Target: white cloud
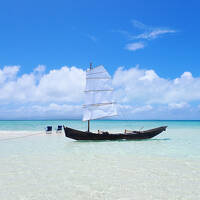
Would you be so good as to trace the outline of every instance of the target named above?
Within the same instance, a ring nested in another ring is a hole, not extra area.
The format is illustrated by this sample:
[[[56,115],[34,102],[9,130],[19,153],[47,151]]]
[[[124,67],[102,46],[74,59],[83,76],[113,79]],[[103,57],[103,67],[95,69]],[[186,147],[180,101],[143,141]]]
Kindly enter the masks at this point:
[[[144,30],[144,33],[142,33],[136,36],[132,36],[133,39],[156,39],[158,36],[170,33],[175,33],[178,31],[168,28],[156,27],[148,26],[136,20],[133,20],[132,23],[134,27]]]
[[[136,20],[132,20],[132,23],[135,28],[142,30],[142,33],[138,34],[139,35],[134,35],[127,31],[124,30],[116,31],[128,37],[129,40],[140,40],[139,42],[131,43],[127,44],[125,49],[132,51],[133,51],[144,48],[147,45],[144,45],[144,41],[155,39],[159,37],[160,36],[168,34],[176,33],[177,31],[173,29],[169,28],[157,27],[148,26]]]
[[[82,106],[80,105],[75,105],[65,104],[49,103],[51,104],[43,105],[35,105],[31,106],[31,110],[35,112],[33,113],[37,113],[37,116],[45,116],[47,118],[52,118],[52,116],[57,117],[61,117],[76,118],[81,118],[82,112]]]
[[[87,37],[94,42],[98,41],[97,40],[97,39],[94,35],[88,34]]]
[[[158,75],[153,71],[155,70],[146,70],[145,73],[146,74],[139,79],[140,80],[147,80],[152,81],[159,78]]]
[[[188,103],[184,102],[179,102],[181,103],[170,103],[169,106],[170,109],[181,109],[186,108],[190,106]]]
[[[165,104],[185,102],[196,101],[200,100],[200,94],[199,90],[200,86],[200,78],[194,78],[191,73],[184,73],[178,78],[169,80],[164,78],[159,77],[154,70],[144,70],[137,67],[126,70],[121,67],[115,72],[113,79],[113,84],[117,90],[115,94],[117,99],[118,99],[122,102],[132,103],[131,102],[137,103],[142,102],[142,104]]]
[[[39,73],[43,73],[44,72],[46,67],[43,65],[37,65],[39,66],[35,68],[34,71],[35,72]]]
[[[133,26],[140,29],[144,29],[145,30],[150,28],[150,27],[144,24],[137,20],[132,20],[132,22]]]
[[[152,110],[154,108],[150,105],[144,105],[146,106],[137,107],[132,110],[132,113],[144,112]]]
[[[118,112],[119,112],[123,113],[124,109],[127,113],[127,111],[130,113],[141,113],[152,110],[154,108],[150,105],[145,105],[141,106],[129,105],[117,104],[117,106]]]
[[[192,73],[190,72],[185,72],[181,75],[181,78],[185,79],[184,78],[188,79],[192,79],[193,77],[192,78]]]
[[[20,67],[18,66],[6,66],[2,69],[0,69],[0,84],[1,84],[6,81],[9,80],[11,80],[15,78],[18,72]]]
[[[129,50],[130,51],[136,51],[136,50],[144,48],[145,46],[143,42],[137,42],[135,43],[131,43],[126,45],[125,49]]]
[[[12,71],[11,69],[9,74],[5,73],[2,76],[1,80],[8,80],[1,85],[0,90],[1,95],[0,96],[0,102],[14,103],[19,102],[27,103],[30,102],[53,102],[51,101],[60,102],[80,102],[80,99],[82,99],[85,81],[84,76],[85,78],[85,72],[81,69],[74,67],[68,68],[70,67],[65,66],[61,68],[56,70],[52,70],[46,74],[41,75],[41,73],[35,73],[36,71],[39,72],[44,71],[44,67],[38,66],[34,71],[34,73],[27,74],[23,74],[21,77],[17,77],[16,80],[6,78],[15,76],[13,72],[17,71],[15,65]]]
[[[5,118],[5,116],[12,118],[15,114],[19,118],[24,116],[37,117],[39,116],[49,118],[53,116],[62,117],[72,117],[80,118],[82,114],[83,94],[85,83],[85,71],[76,67],[70,67],[64,66],[60,68],[45,72],[45,66],[40,66],[33,70],[33,72],[28,74],[17,75],[20,68],[19,66],[11,66],[0,69],[0,118]],[[153,69],[149,70],[139,68],[138,66],[127,69],[122,68],[124,67],[119,67],[115,72],[113,78],[113,83],[115,99],[120,105],[119,108],[123,110],[130,118],[145,118],[167,117],[171,112],[179,111],[180,117],[182,111],[190,113],[191,116],[198,111],[196,104],[196,102],[200,101],[200,94],[199,90],[200,86],[200,77],[193,77],[191,72],[186,72],[174,79],[168,79],[160,77]]]
[[[82,116],[82,106],[80,105],[60,104],[53,103],[45,104],[40,104],[36,103],[33,105],[28,104],[24,105],[18,105],[14,107],[8,109],[7,107],[5,110],[5,107],[0,109],[0,119],[67,119],[65,118],[74,119],[80,119]]]
[[[170,29],[163,29],[159,28],[161,29],[157,29],[150,31],[145,32],[134,37],[137,39],[156,39],[158,36],[170,33],[174,33],[177,31]]]
[[[52,70],[47,74],[44,75],[41,79],[37,87],[38,88],[36,98],[37,99],[41,101],[47,101],[66,102],[80,102],[80,98],[81,100],[83,96],[84,87],[85,83],[85,72],[81,69],[75,68],[77,67],[72,67],[70,68],[66,66],[65,66],[60,69],[56,70]]]

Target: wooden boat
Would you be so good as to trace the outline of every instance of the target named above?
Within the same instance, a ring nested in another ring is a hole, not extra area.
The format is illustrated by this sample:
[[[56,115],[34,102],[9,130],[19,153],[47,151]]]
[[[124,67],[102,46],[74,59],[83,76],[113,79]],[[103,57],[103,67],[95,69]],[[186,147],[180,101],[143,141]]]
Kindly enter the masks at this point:
[[[117,115],[116,104],[112,99],[113,95],[113,90],[111,86],[112,84],[111,77],[104,67],[100,66],[93,68],[90,63],[90,69],[86,73],[86,78],[85,101],[85,105],[83,106],[84,110],[83,115],[83,121],[88,121],[88,129],[86,132],[77,130],[64,126],[65,136],[77,140],[118,140],[122,139],[129,140],[135,140],[148,139],[153,137],[157,135],[166,130],[167,126],[164,126],[144,131],[132,131],[121,133],[112,134],[106,131],[102,132],[94,133],[90,132],[90,120],[93,120],[105,117],[108,117]]]
[[[77,130],[70,128],[64,126],[65,136],[76,140],[138,140],[149,139],[157,135],[166,130],[167,126],[164,126],[148,130],[142,131],[133,131],[129,133],[117,133],[115,134],[107,132],[97,133],[87,132]]]

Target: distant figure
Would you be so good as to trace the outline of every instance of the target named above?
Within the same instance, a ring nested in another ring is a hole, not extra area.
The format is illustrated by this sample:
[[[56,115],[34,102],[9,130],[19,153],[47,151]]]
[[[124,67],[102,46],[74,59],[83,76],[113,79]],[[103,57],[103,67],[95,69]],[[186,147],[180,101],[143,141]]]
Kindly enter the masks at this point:
[[[46,129],[46,134],[52,134],[52,126],[47,126]]]
[[[98,130],[98,134],[102,134],[102,131]]]
[[[62,126],[60,125],[59,124],[57,130],[56,128],[56,133],[62,133]]]

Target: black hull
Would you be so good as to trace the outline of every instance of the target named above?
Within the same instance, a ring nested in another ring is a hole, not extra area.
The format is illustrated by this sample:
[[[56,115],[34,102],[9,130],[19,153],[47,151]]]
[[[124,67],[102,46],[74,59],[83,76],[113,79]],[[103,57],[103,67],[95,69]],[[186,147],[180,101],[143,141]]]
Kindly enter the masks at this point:
[[[157,135],[166,130],[167,126],[164,126],[148,130],[144,131],[134,131],[131,133],[126,134],[122,133],[110,134],[112,133],[105,132],[102,134],[98,134],[90,132],[85,132],[73,129],[63,126],[64,128],[65,136],[72,139],[77,140],[140,140],[149,139],[156,136]]]

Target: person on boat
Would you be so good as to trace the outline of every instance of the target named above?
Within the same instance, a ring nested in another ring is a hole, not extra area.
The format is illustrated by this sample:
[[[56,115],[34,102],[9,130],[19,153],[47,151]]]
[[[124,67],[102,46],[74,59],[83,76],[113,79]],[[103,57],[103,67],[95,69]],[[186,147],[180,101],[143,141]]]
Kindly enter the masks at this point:
[[[98,134],[102,134],[103,132],[99,130],[98,129]]]

